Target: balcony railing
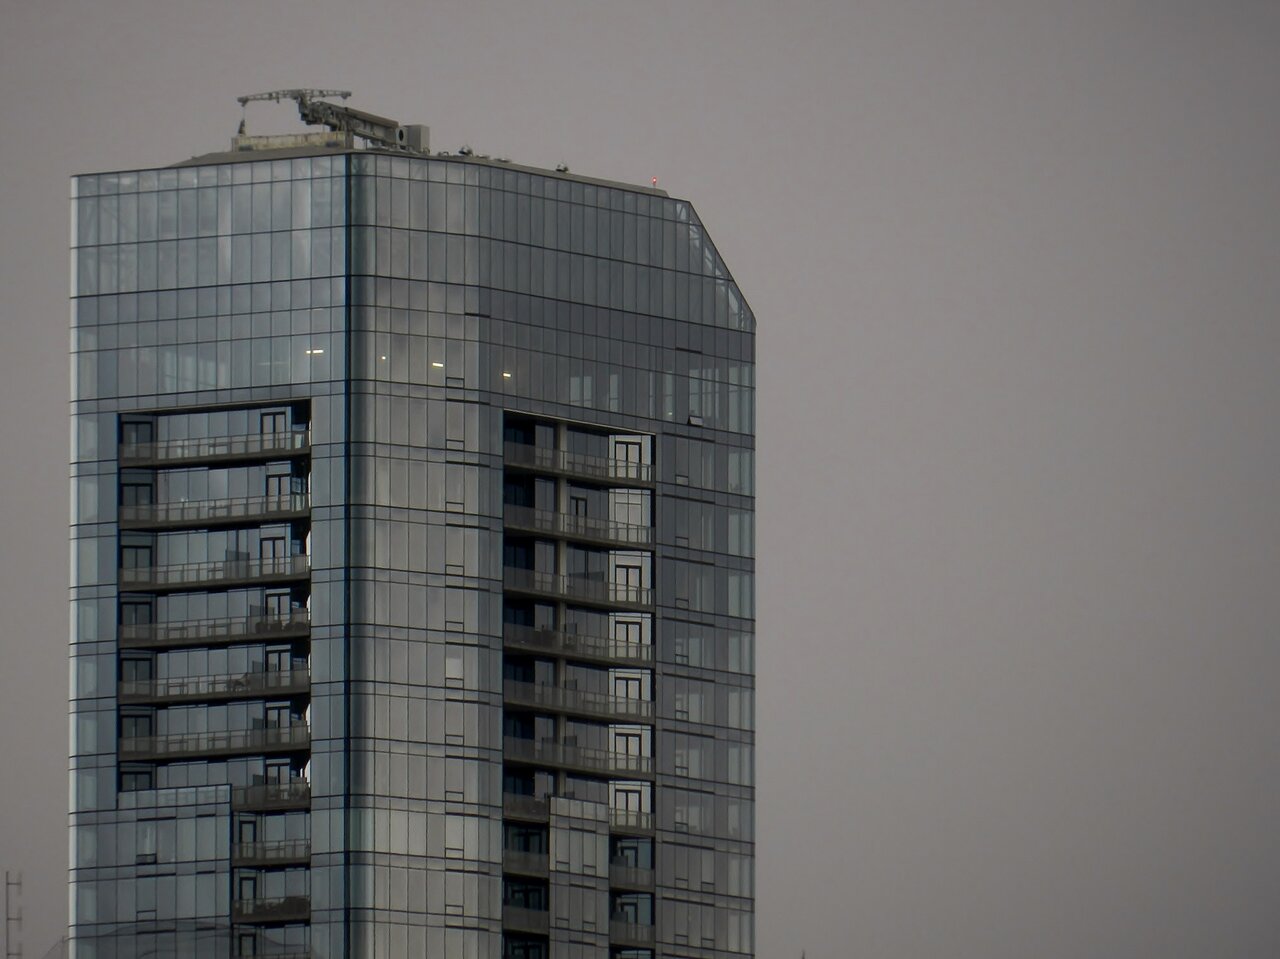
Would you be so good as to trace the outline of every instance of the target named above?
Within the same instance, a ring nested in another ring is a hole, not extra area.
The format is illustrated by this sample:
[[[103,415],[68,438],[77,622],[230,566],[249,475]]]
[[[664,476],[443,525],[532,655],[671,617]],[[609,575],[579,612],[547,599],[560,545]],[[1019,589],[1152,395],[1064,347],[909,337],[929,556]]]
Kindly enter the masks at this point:
[[[119,757],[123,760],[162,761],[229,755],[303,751],[310,746],[310,728],[305,722],[287,726],[242,730],[214,731],[120,738]]]
[[[653,647],[648,644],[637,643],[597,636],[510,624],[503,624],[504,644],[508,649],[561,656],[574,659],[588,660],[612,665],[647,666],[653,662]]]
[[[653,529],[648,526],[624,523],[590,517],[566,514],[550,510],[542,510],[508,504],[504,506],[504,526],[509,529],[545,533],[570,539],[605,545],[647,548],[653,544]]]
[[[547,852],[533,852],[504,849],[503,854],[503,868],[505,872],[529,876],[547,876],[549,867]]]
[[[634,923],[624,914],[614,914],[610,922],[610,942],[615,945],[650,946],[654,941],[654,926]]]
[[[564,600],[571,602],[621,608],[650,608],[653,604],[653,589],[580,576],[562,575],[512,567],[504,567],[504,588],[511,591]]]
[[[293,696],[308,692],[310,688],[310,673],[307,667],[288,670],[263,670],[235,675],[207,676],[190,678],[123,681],[119,684],[118,692],[121,703],[168,703],[239,699],[269,696]]]
[[[233,787],[231,801],[232,809],[246,811],[267,811],[310,808],[311,788],[309,781],[301,779],[293,779],[282,782],[270,783],[258,783],[248,786]]]
[[[611,887],[635,890],[647,890],[654,888],[655,878],[655,871],[651,868],[644,868],[635,866],[623,859],[612,859],[610,865],[610,883]]]
[[[509,793],[505,793],[503,797],[503,818],[528,821],[545,822],[549,819],[549,806],[546,800],[538,799],[534,797]]]
[[[610,821],[611,831],[617,833],[633,833],[648,834],[654,831],[653,813],[632,810],[610,808]]]
[[[236,900],[233,905],[233,921],[237,922],[259,924],[308,920],[310,916],[310,899],[305,896],[290,896],[278,898],[243,900]]]
[[[503,928],[515,931],[536,934],[546,934],[548,930],[549,913],[545,910],[538,910],[508,905],[504,905],[502,915]]]
[[[547,741],[505,737],[504,742],[504,760],[557,767],[594,774],[653,778],[653,757],[626,754]]]
[[[310,496],[306,492],[169,503],[121,506],[119,512],[120,526],[127,528],[156,527],[210,526],[250,522],[261,522],[290,519],[306,515],[310,507]]]
[[[504,445],[504,465],[619,485],[653,485],[653,468],[651,464],[612,459],[509,442]]]
[[[310,841],[306,839],[290,840],[242,842],[235,843],[232,848],[232,865],[246,867],[275,865],[293,863],[304,863],[310,860]]]
[[[123,648],[175,648],[229,644],[257,640],[272,641],[278,639],[306,636],[310,628],[310,611],[305,608],[298,608],[276,615],[253,614],[249,616],[194,620],[167,623],[123,624],[118,627],[119,645]]]
[[[118,448],[121,465],[131,466],[160,465],[179,462],[218,461],[298,456],[309,452],[310,436],[304,429],[284,432],[234,435],[215,437],[164,440],[146,443],[124,443]]]
[[[156,567],[124,568],[119,569],[119,585],[122,590],[145,591],[158,591],[237,582],[270,582],[302,579],[309,575],[309,555],[300,555],[254,559],[247,558],[208,562],[176,564]]]
[[[508,705],[540,710],[547,710],[580,716],[625,722],[643,722],[653,720],[653,702],[542,684],[506,681],[504,685],[504,702]]]

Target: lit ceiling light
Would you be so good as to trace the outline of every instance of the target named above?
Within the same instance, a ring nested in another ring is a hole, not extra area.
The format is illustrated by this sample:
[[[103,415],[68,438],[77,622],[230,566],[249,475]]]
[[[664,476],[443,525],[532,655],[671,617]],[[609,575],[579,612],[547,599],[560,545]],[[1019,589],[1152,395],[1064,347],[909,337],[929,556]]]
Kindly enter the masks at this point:
[[[381,355],[380,358],[381,361],[385,361],[387,360],[387,356],[385,355]]]
[[[306,355],[319,355],[325,353],[324,349],[320,348],[310,348],[305,350]]]
[[[502,373],[502,377],[504,378],[508,378],[508,379],[512,377],[512,373],[511,373],[507,371],[503,371]]]
[[[444,362],[433,361],[431,365],[435,368],[444,368]]]

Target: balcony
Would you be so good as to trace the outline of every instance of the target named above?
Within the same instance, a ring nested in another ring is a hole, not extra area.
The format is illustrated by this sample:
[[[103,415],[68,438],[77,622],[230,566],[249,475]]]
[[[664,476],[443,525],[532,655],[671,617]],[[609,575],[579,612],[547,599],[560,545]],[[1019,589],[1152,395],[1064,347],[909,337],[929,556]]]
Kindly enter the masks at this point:
[[[252,924],[267,924],[306,921],[310,920],[310,902],[307,896],[290,896],[280,898],[241,900],[234,901],[232,921],[239,923]]]
[[[232,865],[244,867],[266,867],[295,864],[307,864],[310,859],[310,841],[306,839],[295,840],[240,842],[232,845]]]
[[[250,786],[233,787],[231,801],[232,808],[239,811],[277,811],[310,809],[311,787],[308,781],[301,779],[294,779],[283,782],[271,783],[256,783]]]
[[[649,667],[653,661],[653,647],[648,644],[634,643],[597,636],[517,625],[508,623],[503,627],[504,645],[507,650],[565,657],[615,666]]]
[[[120,759],[126,761],[153,761],[162,762],[236,755],[300,752],[308,750],[310,745],[310,727],[305,723],[296,723],[290,726],[268,727],[257,729],[202,732],[120,738],[119,747]]]
[[[309,556],[300,554],[292,556],[252,559],[247,558],[208,562],[176,564],[156,567],[124,568],[119,569],[119,586],[121,590],[133,591],[160,592],[206,587],[277,583],[304,580],[310,575]]]
[[[177,464],[193,465],[287,458],[309,455],[310,450],[310,435],[305,429],[284,432],[167,440],[145,443],[121,444],[119,448],[119,465],[130,467],[159,467]]]
[[[654,822],[652,813],[632,810],[610,808],[610,824],[611,832],[618,834],[634,834],[649,835],[654,833]]]
[[[654,941],[654,927],[650,925],[645,925],[632,922],[626,914],[615,914],[611,917],[610,926],[610,944],[617,945],[639,947],[647,947],[652,945]]]
[[[512,874],[536,877],[546,877],[549,871],[548,854],[544,852],[533,852],[503,849],[503,871]]]
[[[549,818],[549,806],[546,800],[524,795],[504,793],[503,800],[503,815],[505,819],[538,822],[547,822]]]
[[[212,646],[257,641],[272,642],[276,640],[308,636],[310,629],[310,614],[308,609],[298,608],[276,615],[255,614],[247,616],[174,622],[120,625],[117,630],[120,648],[163,649]]]
[[[504,466],[538,472],[558,475],[616,486],[633,486],[650,487],[654,483],[653,465],[592,456],[517,443],[504,443]]]
[[[650,548],[653,541],[653,529],[649,526],[630,524],[590,517],[571,515],[549,510],[540,510],[506,503],[504,507],[504,527],[510,530],[546,534],[596,545],[627,548]]]
[[[122,681],[117,689],[121,704],[173,704],[189,702],[207,702],[268,697],[299,696],[310,692],[310,669],[298,668],[293,670],[258,671],[235,675],[137,681]]]
[[[618,609],[650,609],[653,604],[653,589],[612,582],[605,579],[555,574],[513,567],[504,567],[504,587],[508,592]]]
[[[310,508],[310,496],[305,493],[291,493],[170,503],[123,506],[119,508],[119,526],[125,529],[161,529],[191,527],[210,527],[292,520],[307,516]]]
[[[539,935],[544,935],[548,933],[549,913],[545,910],[538,910],[503,904],[502,921],[503,929],[513,931]]]
[[[649,891],[654,888],[655,880],[655,873],[653,869],[634,866],[625,859],[615,858],[610,861],[610,884],[612,888],[640,891]]]
[[[632,755],[542,740],[534,740],[506,737],[504,741],[504,761],[539,766],[556,767],[587,774],[633,778],[653,778],[653,757]]]
[[[509,706],[556,712],[582,717],[629,723],[653,721],[653,702],[542,684],[506,681],[504,685],[504,703]]]

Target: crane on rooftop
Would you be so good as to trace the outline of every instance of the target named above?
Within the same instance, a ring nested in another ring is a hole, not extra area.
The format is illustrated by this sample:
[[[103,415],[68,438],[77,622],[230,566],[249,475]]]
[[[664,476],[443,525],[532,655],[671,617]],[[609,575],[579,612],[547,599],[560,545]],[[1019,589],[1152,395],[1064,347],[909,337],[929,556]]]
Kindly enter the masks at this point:
[[[281,102],[285,100],[293,100],[304,123],[326,127],[333,131],[353,135],[381,148],[417,152],[426,152],[425,136],[416,135],[420,130],[425,134],[426,127],[400,125],[398,121],[331,102],[327,98],[348,99],[352,91],[308,88],[291,88],[241,96],[237,98],[243,110],[249,102],[262,101]],[[245,122],[242,116],[240,132],[245,133]]]

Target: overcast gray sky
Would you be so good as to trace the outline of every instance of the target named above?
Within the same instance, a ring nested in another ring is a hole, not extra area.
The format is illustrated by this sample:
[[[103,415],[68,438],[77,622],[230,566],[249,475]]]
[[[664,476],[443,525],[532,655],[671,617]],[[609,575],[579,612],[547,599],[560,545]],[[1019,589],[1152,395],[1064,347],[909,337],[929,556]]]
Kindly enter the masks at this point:
[[[1280,496],[1280,134],[1280,5],[1262,0],[859,0],[575,2],[0,1],[0,867],[25,872],[26,954],[40,956],[65,922],[67,179],[72,173],[162,164],[224,147],[240,119],[235,95],[287,86],[351,87],[355,107],[432,126],[434,148],[472,147],[521,162],[660,186],[692,200],[759,317],[759,673],[758,956],[821,959],[1280,956]]]

